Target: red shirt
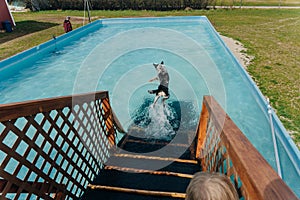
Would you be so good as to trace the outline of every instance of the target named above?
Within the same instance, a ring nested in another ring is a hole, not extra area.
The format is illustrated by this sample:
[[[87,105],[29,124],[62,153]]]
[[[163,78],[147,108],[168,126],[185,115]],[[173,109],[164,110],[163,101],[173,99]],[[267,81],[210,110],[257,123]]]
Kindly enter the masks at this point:
[[[64,29],[66,33],[72,31],[72,26],[70,21],[69,20],[65,20],[63,25],[64,27]]]

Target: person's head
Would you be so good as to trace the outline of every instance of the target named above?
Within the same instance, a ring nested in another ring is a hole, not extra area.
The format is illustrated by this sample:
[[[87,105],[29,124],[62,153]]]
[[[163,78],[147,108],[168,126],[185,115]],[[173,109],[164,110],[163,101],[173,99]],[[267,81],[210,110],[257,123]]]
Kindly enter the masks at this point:
[[[207,172],[199,172],[195,174],[194,175],[189,184],[186,191],[186,200],[239,200],[237,192],[235,188],[228,177],[220,173],[212,172],[213,173]]]
[[[70,20],[70,16],[68,16],[67,15],[66,20]]]

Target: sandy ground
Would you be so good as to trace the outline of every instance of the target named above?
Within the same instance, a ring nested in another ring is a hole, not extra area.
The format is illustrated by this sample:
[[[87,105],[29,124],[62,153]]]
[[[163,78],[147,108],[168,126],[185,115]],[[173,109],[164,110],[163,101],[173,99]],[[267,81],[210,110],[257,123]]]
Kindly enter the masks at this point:
[[[227,46],[231,51],[237,59],[241,65],[245,68],[247,68],[250,64],[254,57],[252,56],[250,56],[245,53],[247,50],[243,45],[243,44],[238,41],[235,40],[231,38],[224,36],[221,35],[222,40],[226,43]]]

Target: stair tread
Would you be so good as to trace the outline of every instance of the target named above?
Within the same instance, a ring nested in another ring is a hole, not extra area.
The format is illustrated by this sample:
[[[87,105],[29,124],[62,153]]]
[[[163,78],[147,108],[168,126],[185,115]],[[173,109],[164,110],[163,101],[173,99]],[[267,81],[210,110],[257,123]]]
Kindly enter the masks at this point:
[[[115,166],[105,166],[104,170],[117,170],[125,172],[136,173],[143,173],[150,174],[161,175],[174,176],[187,178],[191,178],[194,176],[190,174],[179,173],[167,171],[160,171],[148,170],[132,168],[128,168]]]
[[[143,154],[137,155],[139,154],[129,154],[131,153],[125,154],[120,154],[116,153],[111,155],[113,157],[122,157],[129,158],[140,159],[153,160],[170,161],[175,162],[188,163],[193,164],[197,164],[197,161],[195,160],[189,159],[177,158],[161,156],[141,155]]]
[[[184,163],[168,161],[160,160],[159,160],[137,159],[128,157],[112,157],[107,161],[106,165],[107,165],[122,167],[149,170],[167,171],[174,172],[188,174],[193,174],[196,172],[201,170],[200,166],[196,164],[188,163]]]
[[[186,135],[181,134],[180,141],[172,141],[156,140],[152,140],[144,138],[140,138],[128,135],[121,141],[119,145],[120,149],[122,149],[129,152],[138,153],[147,153],[156,151],[160,150],[161,157],[175,154],[178,157],[185,159],[189,159],[192,157],[190,149],[191,144],[188,141],[188,139]]]
[[[177,192],[167,191],[147,190],[133,188],[117,187],[112,186],[100,185],[99,184],[95,185],[89,184],[88,187],[89,188],[92,190],[106,190],[120,192],[128,193],[132,193],[144,195],[155,196],[163,196],[174,197],[185,198],[185,192],[181,193]]]
[[[142,195],[129,193],[119,192],[115,192],[104,190],[92,190],[88,189],[87,192],[80,198],[83,200],[87,199],[92,200],[97,200],[101,199],[110,200],[121,200],[119,199],[126,200],[182,200],[182,198],[164,197],[152,196],[146,195]]]
[[[141,173],[131,173],[115,170],[102,170],[99,176],[93,181],[92,185],[104,185],[108,186],[128,188],[144,190],[160,191],[171,192],[185,193],[186,188],[190,181],[190,178],[176,177],[175,176],[157,175]]]

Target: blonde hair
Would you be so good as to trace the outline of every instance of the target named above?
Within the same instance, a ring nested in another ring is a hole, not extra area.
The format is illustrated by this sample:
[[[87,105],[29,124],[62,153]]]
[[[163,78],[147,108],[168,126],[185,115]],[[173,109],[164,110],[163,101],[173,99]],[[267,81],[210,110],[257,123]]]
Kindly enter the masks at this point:
[[[199,172],[195,174],[194,175],[189,184],[186,191],[186,200],[239,200],[239,198],[237,192],[235,188],[228,177],[220,173],[212,172],[213,173],[205,172]]]

